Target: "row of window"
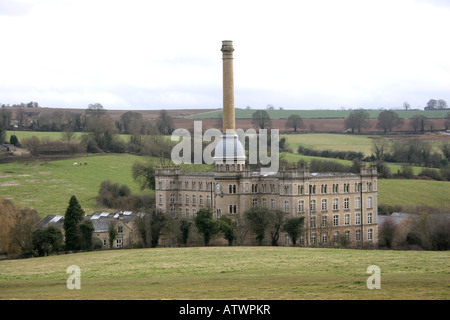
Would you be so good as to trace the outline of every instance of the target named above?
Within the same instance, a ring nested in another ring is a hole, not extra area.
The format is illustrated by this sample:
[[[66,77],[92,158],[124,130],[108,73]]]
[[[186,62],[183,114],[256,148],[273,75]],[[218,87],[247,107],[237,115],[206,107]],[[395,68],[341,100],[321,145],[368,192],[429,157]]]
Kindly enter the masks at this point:
[[[322,199],[320,203],[321,207],[320,206],[321,211],[328,211],[328,199]],[[317,205],[317,200],[313,199],[310,202],[310,212],[315,212],[318,210]],[[343,210],[351,210],[350,202],[350,198],[344,198],[343,203]],[[335,211],[339,210],[339,199],[335,197],[332,201],[332,210]],[[354,209],[361,209],[361,197],[354,197]],[[305,200],[298,200],[298,212],[305,212]],[[291,200],[284,200],[284,212],[290,212],[290,208]],[[366,208],[369,209],[373,208],[373,200],[370,195],[367,199]],[[270,209],[276,209],[276,202],[274,198],[270,198]],[[252,206],[259,206],[259,198],[252,198]],[[262,197],[261,202],[262,200],[261,207],[268,207],[267,199]]]
[[[212,182],[205,182],[205,189],[203,189],[203,182],[189,181],[184,181],[184,189],[182,181],[174,182],[176,181],[169,181],[169,188],[172,190],[176,189],[181,190],[204,191],[212,191]],[[276,193],[276,184],[270,183],[272,184],[261,184],[261,189],[258,188],[259,184],[251,184],[251,193],[258,193],[258,190],[263,193]],[[280,188],[280,192],[284,191],[285,194],[293,194],[292,185],[288,184]],[[319,191],[319,186],[313,185],[309,185],[309,194],[317,194]],[[343,193],[351,193],[350,183],[344,183],[342,186]],[[323,183],[320,187],[320,194],[328,194],[328,185]],[[297,194],[301,195],[305,194],[305,186],[301,185],[297,185]],[[332,184],[331,189],[334,194],[339,193],[340,184]],[[231,184],[229,187],[229,194],[238,192],[236,184]],[[361,183],[355,183],[353,190],[355,192],[361,192]],[[372,185],[371,181],[366,183],[368,193],[372,191]],[[162,185],[164,181],[159,181],[158,184],[159,190],[163,189]],[[247,182],[245,188],[245,192],[249,192],[249,184]]]
[[[328,232],[323,232],[321,235],[321,244],[327,244],[329,241],[329,237]],[[318,238],[317,234],[313,232],[312,234],[311,232],[310,243],[313,244],[317,244],[319,239]],[[371,227],[367,231],[367,238],[368,242],[373,240],[374,231]],[[361,241],[361,230],[355,230],[355,240],[357,241]],[[336,243],[339,241],[339,231],[335,231],[333,234],[333,242]],[[346,240],[350,241],[350,238],[351,234],[350,230],[347,230],[343,232],[346,239]],[[303,235],[300,239],[300,244],[304,246],[304,238]]]
[[[327,215],[324,215],[320,217],[319,216],[321,227],[329,227],[329,220]],[[338,215],[333,215],[332,218],[332,226],[336,227],[342,225],[342,222],[340,220],[340,216]],[[310,227],[312,228],[316,228],[318,227],[318,223],[317,219],[318,217],[314,216],[313,215],[310,219]],[[350,214],[345,214],[344,217],[343,225],[348,227],[351,223],[350,218],[351,220],[351,218]],[[369,212],[366,217],[367,219],[364,224],[370,224],[374,223],[373,218],[373,213]],[[361,213],[357,212],[359,213],[355,213],[355,225],[361,225]]]

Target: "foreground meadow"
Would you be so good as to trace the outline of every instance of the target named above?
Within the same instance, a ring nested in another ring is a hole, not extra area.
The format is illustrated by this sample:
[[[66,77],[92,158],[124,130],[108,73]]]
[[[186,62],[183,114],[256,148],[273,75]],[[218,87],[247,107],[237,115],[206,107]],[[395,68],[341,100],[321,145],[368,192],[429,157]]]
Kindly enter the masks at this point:
[[[288,247],[197,247],[193,248],[170,248],[119,250],[81,253],[20,260],[10,260],[0,261],[0,299],[200,299],[271,299],[275,300],[320,299],[450,299],[450,283],[449,252],[388,251],[298,248]],[[70,265],[78,265],[81,270],[81,289],[69,290],[65,284],[69,275],[65,272]],[[381,289],[368,290],[366,283],[369,276],[366,271],[370,265],[378,265],[381,271]]]

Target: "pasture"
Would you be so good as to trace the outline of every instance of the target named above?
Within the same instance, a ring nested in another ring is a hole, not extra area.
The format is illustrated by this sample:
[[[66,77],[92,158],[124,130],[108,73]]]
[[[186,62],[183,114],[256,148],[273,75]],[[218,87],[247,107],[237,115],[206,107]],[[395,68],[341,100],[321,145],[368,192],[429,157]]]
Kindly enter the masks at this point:
[[[39,215],[43,217],[49,214],[64,214],[71,196],[75,195],[83,208],[88,213],[103,209],[97,206],[95,199],[98,195],[99,188],[102,181],[109,180],[114,183],[128,185],[132,193],[142,193],[132,177],[132,165],[137,161],[144,161],[143,157],[121,154],[107,155],[90,156],[54,161],[35,161],[0,164],[0,196],[11,199],[20,207],[31,207],[37,210]],[[74,167],[73,163],[82,164]]]
[[[449,251],[435,252],[329,249],[286,247],[193,247],[187,248],[171,248],[111,250],[17,260],[0,261],[0,299],[117,299],[121,300],[130,299],[270,299],[274,300],[321,299],[390,299],[445,300],[450,298],[450,276],[448,268]],[[81,289],[69,290],[66,285],[68,275],[65,270],[72,264],[80,267]],[[370,265],[377,265],[380,269],[381,288],[370,290],[366,284],[369,274],[365,272]]]

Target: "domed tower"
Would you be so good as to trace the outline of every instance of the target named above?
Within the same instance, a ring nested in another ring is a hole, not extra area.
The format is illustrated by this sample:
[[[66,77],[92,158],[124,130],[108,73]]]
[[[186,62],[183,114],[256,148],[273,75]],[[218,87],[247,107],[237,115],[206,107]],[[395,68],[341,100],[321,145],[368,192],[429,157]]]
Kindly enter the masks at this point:
[[[221,50],[223,54],[223,130],[220,139],[215,148],[215,154],[214,158],[216,171],[226,171],[230,172],[243,171],[245,168],[245,162],[246,158],[244,148],[241,143],[235,130],[235,117],[234,94],[233,63],[233,52],[234,50],[232,41],[228,40],[223,41]]]

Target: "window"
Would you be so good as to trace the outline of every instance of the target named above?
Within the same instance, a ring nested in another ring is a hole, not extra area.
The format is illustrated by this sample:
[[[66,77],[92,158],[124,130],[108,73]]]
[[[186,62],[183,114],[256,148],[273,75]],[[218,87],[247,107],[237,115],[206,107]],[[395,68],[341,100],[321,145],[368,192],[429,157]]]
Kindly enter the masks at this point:
[[[361,190],[361,184],[359,183],[355,183],[355,192],[360,192]]]
[[[322,211],[327,211],[327,199],[322,199]]]
[[[183,213],[183,209],[181,208],[179,208],[179,217],[182,217]]]
[[[339,224],[339,215],[334,215],[333,218],[333,226],[338,226]]]
[[[327,216],[325,215],[323,216],[322,217],[322,227],[327,227]]]
[[[298,203],[298,211],[300,212],[304,212],[304,200],[299,200]]]
[[[344,201],[344,210],[348,210],[350,209],[349,204],[349,198],[345,198]]]
[[[229,193],[231,194],[235,194],[236,192],[236,186],[235,184],[233,185],[229,185]]]
[[[203,195],[199,195],[199,205],[202,206],[203,206]]]
[[[192,195],[192,205],[196,205],[196,195]]]
[[[229,213],[232,214],[236,214],[237,210],[237,205],[235,204],[230,204],[229,207]]]
[[[203,185],[203,183],[201,182],[199,182],[199,189],[201,192]]]
[[[121,233],[123,233],[123,226],[118,226],[118,231],[119,235]]]
[[[344,219],[344,225],[346,225],[346,226],[350,225],[350,214],[345,214]]]
[[[333,210],[338,210],[338,198],[334,198],[333,201]]]
[[[367,208],[373,208],[372,197],[368,197],[367,200]]]
[[[209,195],[207,195],[206,201],[206,205],[209,206],[211,206],[211,196]]]
[[[369,240],[373,240],[373,229],[368,229],[368,233],[367,238]]]
[[[368,224],[372,224],[372,213],[368,213],[367,218],[367,222]]]
[[[253,198],[252,201],[252,206],[254,207],[258,206],[258,198]]]
[[[270,191],[271,193],[275,193],[275,185],[274,184],[270,184]]]
[[[121,238],[117,238],[116,241],[116,247],[119,248],[123,247],[123,239]]]
[[[344,184],[344,193],[349,193],[349,185],[351,184]]]
[[[228,173],[229,169],[229,167],[228,163],[225,167],[225,168]]]
[[[299,184],[298,189],[298,193],[299,195],[303,195],[304,193],[304,186],[300,186]]]
[[[175,194],[170,194],[170,204],[176,203],[175,202]]]
[[[322,235],[322,243],[326,244],[328,241],[328,236],[327,232],[324,232]]]
[[[186,215],[184,216],[187,218],[189,218],[189,208],[186,208],[185,211]]]
[[[163,203],[162,193],[161,195],[160,193],[158,197],[159,201],[159,205],[162,205]]]
[[[338,184],[333,184],[332,188],[332,192],[334,193],[338,193]]]
[[[252,184],[252,193],[257,193],[258,191],[258,185],[256,184]]]
[[[333,237],[334,244],[335,243],[337,243],[339,238],[339,232],[337,231],[335,231]]]
[[[190,199],[189,200],[189,196],[187,193],[185,196],[185,204],[188,205],[189,205]]]
[[[290,201],[286,200],[284,202],[284,210],[285,212],[289,212],[290,208],[289,206],[289,202]]]
[[[311,236],[311,244],[316,244],[316,233],[312,233]]]
[[[327,192],[327,185],[321,185],[321,192],[322,194],[326,194]]]
[[[358,228],[355,232],[355,238],[358,242],[359,241],[361,240],[361,230],[359,229]]]
[[[370,192],[372,191],[372,183],[367,183],[367,191]]]
[[[315,212],[316,210],[316,200],[311,200],[310,207],[311,212]]]
[[[172,207],[171,210],[171,216],[174,217],[175,217],[176,213],[176,211],[174,207]]]
[[[262,187],[262,192],[265,193],[266,193],[266,188],[267,190],[266,185],[267,184],[263,184]]]
[[[195,190],[196,186],[196,183],[194,182],[192,182],[192,190]]]
[[[194,209],[192,210],[193,218],[197,217],[196,216],[196,211],[197,213],[196,209]]]
[[[311,216],[310,223],[310,227],[312,228],[316,228],[316,218],[314,215],[312,218]]]
[[[271,209],[275,209],[276,205],[275,204],[275,199],[272,198],[271,201]]]
[[[360,197],[356,197],[355,200],[355,209],[360,209],[361,201]]]
[[[360,223],[361,225],[361,217],[360,213],[356,213],[355,220],[355,224],[359,225]]]
[[[349,241],[350,239],[350,230],[346,230],[344,233],[346,240]]]
[[[266,198],[262,198],[262,207],[267,207],[267,199]]]
[[[310,185],[309,188],[309,194],[315,194],[316,192],[316,186],[314,185]]]
[[[105,237],[103,240],[103,246],[106,246],[107,244],[107,240]]]

